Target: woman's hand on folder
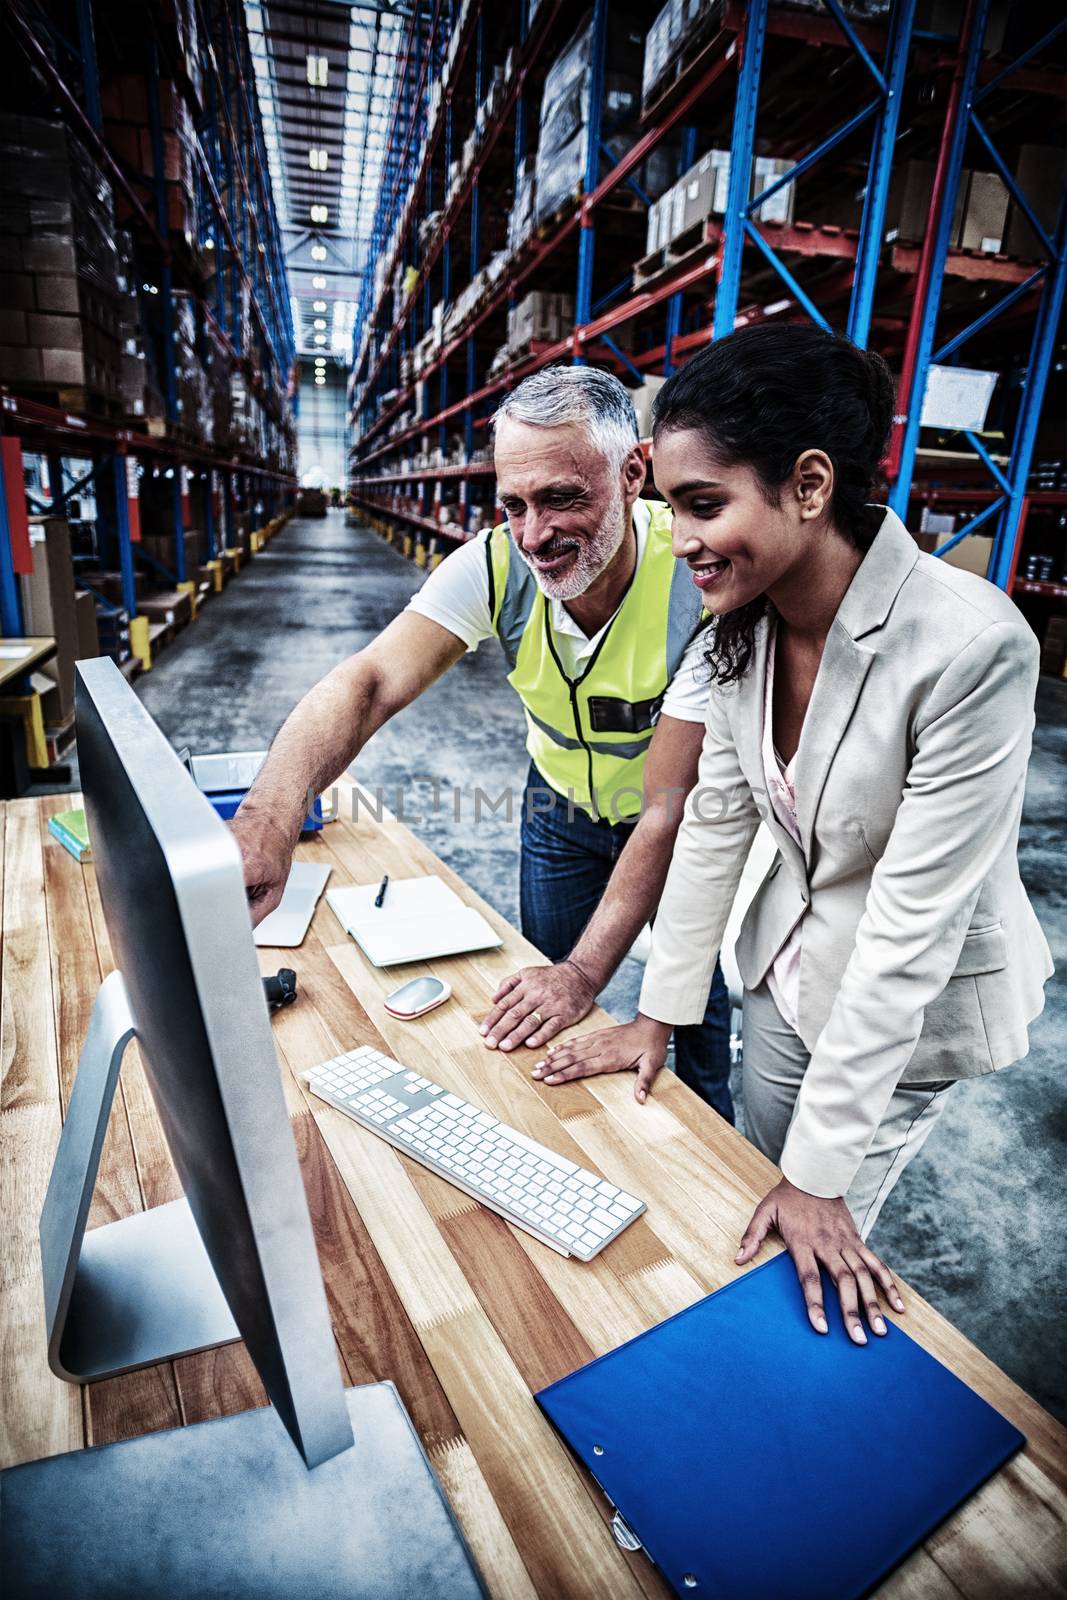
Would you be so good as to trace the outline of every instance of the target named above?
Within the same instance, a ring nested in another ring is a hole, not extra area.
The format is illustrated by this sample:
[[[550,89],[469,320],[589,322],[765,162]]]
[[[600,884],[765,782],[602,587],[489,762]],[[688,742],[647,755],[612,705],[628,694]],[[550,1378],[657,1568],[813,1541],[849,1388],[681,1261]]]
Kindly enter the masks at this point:
[[[562,1045],[550,1045],[548,1055],[533,1069],[532,1077],[554,1086],[584,1077],[620,1071],[636,1071],[635,1097],[640,1104],[645,1101],[655,1079],[665,1063],[671,1027],[639,1014],[634,1022],[614,1026],[581,1036]]]
[[[753,1259],[770,1230],[778,1232],[791,1256],[805,1297],[809,1319],[817,1332],[828,1332],[820,1268],[825,1268],[837,1290],[845,1326],[854,1343],[867,1343],[863,1319],[879,1337],[887,1332],[878,1295],[879,1287],[893,1310],[903,1313],[905,1307],[890,1270],[861,1238],[844,1198],[822,1198],[797,1188],[783,1177],[758,1205],[748,1225],[735,1259],[739,1266]]]

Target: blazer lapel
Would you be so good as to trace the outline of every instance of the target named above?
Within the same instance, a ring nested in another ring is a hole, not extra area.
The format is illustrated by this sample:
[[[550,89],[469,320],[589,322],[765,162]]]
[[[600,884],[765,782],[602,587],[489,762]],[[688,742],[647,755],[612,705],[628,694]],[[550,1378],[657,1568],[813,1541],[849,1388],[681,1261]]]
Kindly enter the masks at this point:
[[[835,618],[828,635],[803,725],[797,755],[795,778],[798,822],[805,858],[810,861],[814,821],[830,766],[850,721],[867,674],[874,658],[874,652],[854,640],[839,619]]]
[[[876,632],[885,624],[901,586],[919,557],[918,546],[894,512],[886,508],[878,534],[856,572],[829,632],[801,733],[796,766],[798,820],[805,856],[810,859],[814,820],[832,761],[850,721],[876,651],[860,642],[862,637]]]

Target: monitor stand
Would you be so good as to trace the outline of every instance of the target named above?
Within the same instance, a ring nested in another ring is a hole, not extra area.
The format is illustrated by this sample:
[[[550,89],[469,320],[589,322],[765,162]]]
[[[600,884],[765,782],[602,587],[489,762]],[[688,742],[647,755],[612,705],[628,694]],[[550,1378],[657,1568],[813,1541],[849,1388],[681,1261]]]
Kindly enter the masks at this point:
[[[135,1032],[122,975],[114,971],[102,984],[96,998],[42,1212],[40,1234],[49,1362],[53,1371],[67,1382],[88,1382],[237,1340],[240,1336],[185,1198],[88,1231],[86,1225],[123,1055]]]
[[[272,1406],[15,1467],[0,1475],[0,1591],[6,1600],[203,1600],[210,1596],[237,1600],[407,1600],[427,1595],[453,1600],[487,1600],[487,1594],[436,1477],[393,1384],[377,1383],[346,1390],[344,1396],[356,1443],[309,1472]]]

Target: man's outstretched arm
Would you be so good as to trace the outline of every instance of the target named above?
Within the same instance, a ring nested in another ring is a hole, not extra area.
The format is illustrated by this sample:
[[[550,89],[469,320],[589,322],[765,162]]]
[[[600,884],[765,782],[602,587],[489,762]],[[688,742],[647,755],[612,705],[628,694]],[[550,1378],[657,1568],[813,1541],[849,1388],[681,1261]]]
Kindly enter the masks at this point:
[[[662,715],[657,725],[644,766],[642,815],[616,865],[601,900],[570,956],[554,965],[523,968],[500,984],[481,1030],[487,1047],[509,1050],[521,1045],[536,1048],[585,1015],[655,911],[663,888],[686,796],[695,784],[705,724]]]
[[[370,644],[338,665],[307,693],[283,724],[258,775],[231,824],[240,849],[254,925],[261,921],[280,901],[308,805],[308,794],[322,794],[347,768],[376,730],[426,689],[465,653],[465,643],[437,622],[407,610],[394,619]]]

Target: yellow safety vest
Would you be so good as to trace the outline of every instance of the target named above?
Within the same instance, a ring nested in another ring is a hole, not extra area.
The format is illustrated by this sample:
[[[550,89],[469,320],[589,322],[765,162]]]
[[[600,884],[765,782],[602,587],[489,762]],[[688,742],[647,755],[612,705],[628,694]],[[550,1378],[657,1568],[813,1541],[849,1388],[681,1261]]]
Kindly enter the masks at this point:
[[[526,747],[536,767],[550,785],[592,816],[617,821],[636,817],[641,810],[644,761],[665,692],[691,639],[708,618],[685,565],[671,555],[671,508],[659,502],[644,502],[651,516],[642,556],[621,604],[580,676],[570,680],[562,667],[551,625],[551,608],[527,564],[515,550],[507,523],[492,528],[485,541],[492,618],[510,667],[508,679],[523,701],[527,724]]]

